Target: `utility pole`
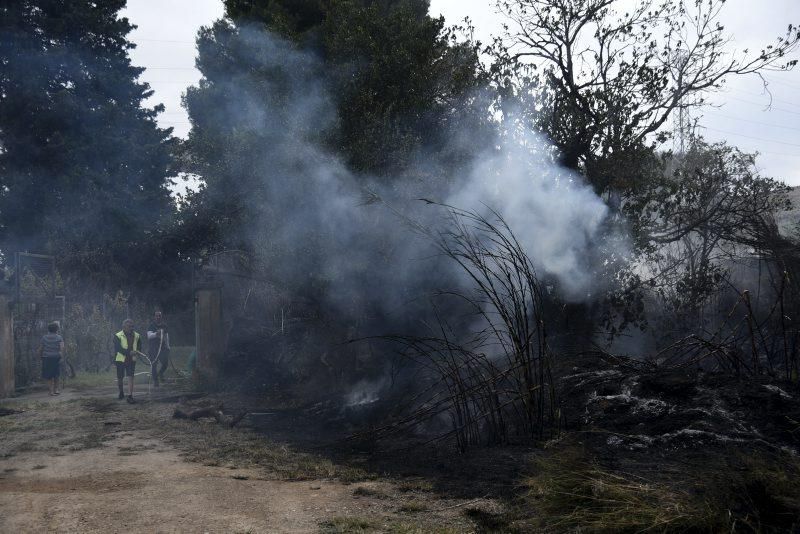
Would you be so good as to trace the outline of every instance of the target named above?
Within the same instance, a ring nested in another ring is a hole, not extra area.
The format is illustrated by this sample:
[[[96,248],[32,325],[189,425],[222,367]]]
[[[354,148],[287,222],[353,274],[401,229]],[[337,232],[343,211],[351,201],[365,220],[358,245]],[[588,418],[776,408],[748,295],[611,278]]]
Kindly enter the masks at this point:
[[[682,157],[685,153],[688,138],[691,136],[690,128],[689,103],[684,91],[684,81],[686,65],[688,61],[688,50],[680,49],[675,52],[674,63],[677,69],[677,86],[676,90],[680,96],[677,108],[677,120],[673,120],[673,151]]]

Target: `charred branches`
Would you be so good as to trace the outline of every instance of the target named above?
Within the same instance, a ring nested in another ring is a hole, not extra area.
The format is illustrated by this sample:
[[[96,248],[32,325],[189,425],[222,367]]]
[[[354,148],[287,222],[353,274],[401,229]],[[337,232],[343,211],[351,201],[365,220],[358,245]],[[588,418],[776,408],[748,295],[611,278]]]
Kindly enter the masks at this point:
[[[449,223],[445,231],[435,232],[419,227],[432,240],[443,255],[453,260],[472,286],[472,291],[452,291],[440,294],[467,304],[472,313],[471,333],[459,336],[446,318],[436,313],[436,324],[430,326],[431,336],[383,336],[384,340],[394,344],[400,354],[423,368],[431,385],[409,413],[383,428],[384,432],[412,428],[445,414],[449,416],[452,429],[446,436],[454,436],[461,451],[480,442],[497,443],[508,442],[513,434],[539,439],[558,430],[560,414],[552,374],[552,354],[548,345],[544,314],[545,298],[533,264],[502,217],[491,210],[485,215],[444,205]]]

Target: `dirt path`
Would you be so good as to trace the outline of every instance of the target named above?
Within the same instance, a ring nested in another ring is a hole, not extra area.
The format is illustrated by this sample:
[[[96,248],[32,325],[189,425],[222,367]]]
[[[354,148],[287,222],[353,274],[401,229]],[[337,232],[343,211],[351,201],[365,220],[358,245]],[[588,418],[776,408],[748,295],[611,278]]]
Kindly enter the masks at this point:
[[[308,473],[335,471],[336,467],[313,463],[316,459],[289,451],[285,445],[266,443],[271,449],[252,451],[260,439],[245,430],[230,431],[211,421],[176,423],[167,420],[172,407],[143,403],[131,406],[109,400],[106,389],[70,393],[58,398],[21,398],[2,406],[20,411],[0,418],[0,532],[432,532],[470,532],[476,529],[463,513],[465,503],[432,495],[423,484],[410,488],[397,481],[375,479],[348,483],[329,477],[308,477],[297,471],[293,476],[304,480],[284,480],[278,464],[304,467]]]

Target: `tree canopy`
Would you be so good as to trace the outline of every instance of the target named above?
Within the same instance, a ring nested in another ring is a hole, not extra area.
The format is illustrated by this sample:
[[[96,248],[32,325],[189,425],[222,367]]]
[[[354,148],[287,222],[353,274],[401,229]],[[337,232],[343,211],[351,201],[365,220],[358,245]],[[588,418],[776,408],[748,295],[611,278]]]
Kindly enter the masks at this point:
[[[204,76],[199,85],[188,90],[184,99],[193,127],[183,149],[185,169],[202,177],[205,187],[189,198],[185,232],[198,246],[197,236],[226,236],[225,247],[244,248],[243,232],[235,232],[253,215],[246,212],[257,197],[264,208],[280,211],[266,195],[267,185],[297,178],[279,166],[261,167],[252,163],[263,156],[266,147],[298,135],[360,175],[389,182],[415,166],[424,152],[436,152],[439,160],[451,167],[463,166],[472,157],[469,147],[452,143],[461,131],[488,129],[488,109],[478,104],[483,78],[475,46],[457,41],[441,20],[427,16],[428,2],[418,0],[374,1],[355,0],[287,2],[271,1],[226,1],[226,17],[199,32],[197,65]]]
[[[496,5],[508,20],[506,35],[497,41],[497,69],[502,85],[516,86],[530,117],[555,145],[565,166],[581,171],[598,192],[631,190],[640,185],[634,163],[648,150],[656,147],[668,137],[669,118],[680,109],[704,104],[706,95],[722,87],[728,77],[757,73],[767,69],[786,70],[797,62],[790,54],[800,46],[800,28],[789,24],[785,35],[758,51],[734,51],[729,48],[730,38],[719,19],[726,0],[665,1],[647,0],[630,5],[618,0],[499,0]],[[505,94],[515,93],[509,87]]]
[[[132,65],[128,52],[135,46],[127,37],[134,26],[119,14],[126,1],[9,0],[0,10],[0,174],[0,247],[6,255],[17,250],[55,254],[65,271],[93,277],[95,282],[117,284],[163,273],[158,241],[174,210],[169,190],[173,144],[170,129],[159,128],[154,120],[163,107],[146,108],[143,103],[153,91],[137,79],[144,69]]]

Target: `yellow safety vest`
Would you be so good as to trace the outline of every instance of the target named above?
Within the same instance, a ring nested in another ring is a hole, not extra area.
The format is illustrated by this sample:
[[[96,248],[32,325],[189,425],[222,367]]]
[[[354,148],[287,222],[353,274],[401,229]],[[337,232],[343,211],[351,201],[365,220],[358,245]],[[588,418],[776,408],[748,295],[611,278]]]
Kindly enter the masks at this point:
[[[120,344],[122,349],[128,349],[127,337],[122,329],[114,335],[120,340]],[[141,337],[139,333],[133,331],[134,339],[133,346],[134,350],[141,351]],[[115,362],[125,362],[125,355],[120,352],[116,352]],[[132,358],[132,361],[135,361],[135,356],[131,354]]]

